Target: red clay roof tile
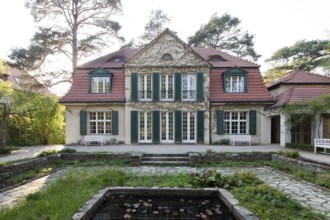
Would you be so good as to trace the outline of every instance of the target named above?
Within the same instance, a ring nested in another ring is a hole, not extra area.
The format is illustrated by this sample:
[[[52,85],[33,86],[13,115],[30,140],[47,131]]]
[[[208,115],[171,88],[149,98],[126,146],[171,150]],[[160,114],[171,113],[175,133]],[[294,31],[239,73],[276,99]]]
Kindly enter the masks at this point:
[[[287,75],[272,83],[267,86],[268,90],[271,90],[276,86],[280,84],[326,84],[330,84],[330,77],[322,76],[324,75],[315,74],[308,72],[300,70],[295,70]]]
[[[305,102],[315,98],[322,95],[329,94],[330,90],[330,88],[326,86],[295,86],[287,90],[275,97],[275,98],[277,102],[274,104],[268,107],[267,109],[277,108],[282,106],[286,104],[291,104],[297,102]]]

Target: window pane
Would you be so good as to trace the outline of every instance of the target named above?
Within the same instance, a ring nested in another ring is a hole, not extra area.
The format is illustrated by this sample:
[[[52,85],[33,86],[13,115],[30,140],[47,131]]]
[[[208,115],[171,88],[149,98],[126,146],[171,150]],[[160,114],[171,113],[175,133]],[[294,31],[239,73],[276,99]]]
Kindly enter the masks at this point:
[[[104,120],[104,113],[102,112],[97,112],[97,116],[98,120]]]
[[[246,134],[247,132],[247,112],[224,112],[224,133],[227,134]]]

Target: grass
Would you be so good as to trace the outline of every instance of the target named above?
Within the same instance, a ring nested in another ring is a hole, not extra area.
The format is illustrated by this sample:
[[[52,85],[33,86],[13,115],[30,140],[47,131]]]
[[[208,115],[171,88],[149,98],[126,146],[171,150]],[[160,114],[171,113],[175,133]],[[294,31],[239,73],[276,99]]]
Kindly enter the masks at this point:
[[[143,175],[126,173],[118,169],[109,167],[94,167],[92,168],[74,168],[65,176],[53,182],[44,190],[30,195],[20,204],[11,209],[4,209],[0,211],[0,220],[14,219],[17,220],[30,220],[38,219],[42,220],[61,219],[70,219],[75,212],[93,195],[99,190],[108,186],[137,186],[150,187],[154,186],[163,187],[192,187],[192,176],[188,174]],[[280,219],[325,219],[322,215],[312,213],[309,209],[301,207],[298,209],[289,209],[286,207],[296,207],[298,204],[292,204],[292,201],[280,196],[276,190],[261,187],[259,181],[256,181],[251,173],[245,173],[243,174],[236,174],[235,181],[231,183],[233,187],[232,191],[242,204],[244,204],[255,213],[259,215],[261,219],[268,219],[264,217],[271,216],[269,212],[279,213],[284,212],[283,208],[288,210]],[[285,204],[285,206],[269,206],[269,204]],[[249,204],[253,205],[257,194],[257,204],[253,206],[249,206]],[[260,186],[261,188],[255,188]]]

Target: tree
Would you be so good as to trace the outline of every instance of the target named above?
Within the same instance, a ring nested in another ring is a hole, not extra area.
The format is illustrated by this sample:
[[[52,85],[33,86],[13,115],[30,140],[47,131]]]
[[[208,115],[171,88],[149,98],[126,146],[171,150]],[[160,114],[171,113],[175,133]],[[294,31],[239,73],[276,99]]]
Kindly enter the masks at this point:
[[[243,31],[239,26],[241,21],[236,17],[232,17],[230,14],[226,13],[221,16],[217,16],[217,14],[213,14],[208,23],[203,25],[197,30],[193,36],[188,37],[188,43],[190,46],[212,48],[222,50],[227,52],[232,53],[238,57],[242,58],[251,59],[255,61],[262,55],[257,54],[254,48],[254,43],[253,41],[254,35],[249,34],[247,31]]]
[[[330,40],[312,40],[308,41],[306,40],[302,40],[296,42],[293,46],[281,48],[274,52],[272,56],[265,61],[269,62],[273,66],[267,71],[264,77],[266,82],[270,82],[275,80],[279,78],[296,69],[308,71],[314,71],[318,68],[322,68],[325,70],[329,68],[330,58]]]
[[[16,48],[9,57],[15,61],[16,66],[26,71],[37,70],[51,57],[55,55],[61,55],[61,61],[65,57],[71,62],[71,72],[63,70],[51,73],[54,77],[65,76],[66,81],[71,81],[78,63],[80,59],[96,51],[100,50],[109,43],[112,37],[124,40],[117,34],[121,27],[119,23],[111,19],[113,15],[121,12],[121,0],[26,0],[26,6],[30,11],[35,20],[39,25],[39,29],[34,35],[31,41],[31,45],[27,48]]]
[[[136,43],[134,39],[132,39],[127,43],[121,46],[121,48],[126,48],[143,47],[156,37],[163,31],[165,30],[166,26],[166,24],[169,24],[171,20],[168,16],[168,15],[164,13],[161,9],[154,9],[153,11],[152,9],[150,16],[149,15],[149,20],[146,24],[144,28],[144,34],[143,34],[139,37],[138,38],[138,42]]]
[[[0,60],[0,74],[2,75],[5,71],[7,67],[6,63],[2,60]]]
[[[0,108],[1,127],[1,145],[3,146],[7,144],[20,144],[24,145],[37,144],[45,144],[54,143],[59,144],[64,142],[65,131],[64,130],[64,115],[63,117],[64,108],[58,102],[58,98],[38,94],[33,92],[16,90],[12,89],[9,83],[0,80],[0,100],[5,103],[4,107]]]
[[[169,23],[170,23],[171,19],[169,18],[167,14],[166,14],[160,9],[156,9],[158,10],[152,10],[150,15],[149,20],[145,26],[144,30],[145,30],[144,34],[138,38],[140,38],[140,44],[143,45],[147,44],[148,43],[161,33],[161,32],[165,30],[165,25]]]

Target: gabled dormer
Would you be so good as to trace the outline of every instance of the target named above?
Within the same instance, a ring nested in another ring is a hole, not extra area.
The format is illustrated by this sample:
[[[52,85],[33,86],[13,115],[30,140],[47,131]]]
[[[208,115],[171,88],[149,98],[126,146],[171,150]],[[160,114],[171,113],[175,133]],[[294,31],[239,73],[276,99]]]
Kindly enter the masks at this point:
[[[224,93],[247,93],[247,71],[237,67],[234,67],[223,73],[222,78]]]
[[[107,94],[111,93],[112,87],[112,82],[113,74],[108,71],[102,68],[97,68],[89,73],[89,93],[92,94]]]

